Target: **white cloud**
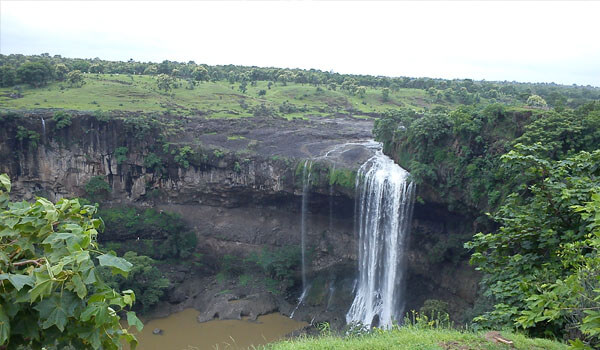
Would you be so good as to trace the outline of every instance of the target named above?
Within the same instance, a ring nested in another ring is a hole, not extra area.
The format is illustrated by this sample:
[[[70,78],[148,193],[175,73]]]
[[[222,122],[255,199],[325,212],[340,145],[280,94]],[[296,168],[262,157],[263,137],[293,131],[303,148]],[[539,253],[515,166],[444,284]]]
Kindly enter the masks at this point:
[[[329,69],[345,73],[501,80],[536,81],[600,85],[600,41],[596,38],[599,32],[596,18],[600,10],[600,2],[282,2],[140,2],[12,2],[3,1],[1,5],[0,50],[3,54],[16,53],[32,54],[45,52],[72,57],[94,57],[123,60],[130,59],[160,61],[165,59],[213,64],[228,64]]]

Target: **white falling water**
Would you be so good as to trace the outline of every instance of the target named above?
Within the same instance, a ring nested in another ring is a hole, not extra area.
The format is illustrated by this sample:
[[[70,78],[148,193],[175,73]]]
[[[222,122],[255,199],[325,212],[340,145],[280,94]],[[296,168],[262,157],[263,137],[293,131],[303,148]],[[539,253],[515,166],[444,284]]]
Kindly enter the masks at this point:
[[[298,303],[290,315],[290,318],[293,318],[295,313],[299,308],[304,301],[310,289],[311,285],[308,285],[303,291],[301,295],[298,300]]]
[[[397,165],[379,149],[374,156],[359,168],[356,184],[357,202],[356,228],[359,238],[358,284],[355,298],[346,316],[347,323],[359,323],[367,327],[376,326],[383,328],[390,328],[394,321],[400,321],[403,310],[403,292],[402,283],[405,264],[403,254],[411,220],[415,185],[408,181],[409,173]]]
[[[331,172],[330,170],[329,191],[329,232],[331,233],[333,230],[333,184],[334,176],[336,168],[336,167],[334,162]]]
[[[301,209],[301,264],[302,286],[302,293],[298,300],[298,304],[292,312],[289,318],[293,318],[295,313],[304,301],[304,300],[311,285],[307,285],[306,272],[306,235],[307,229],[306,216],[308,209],[309,191],[310,187],[312,162],[306,159],[303,169],[303,187]]]
[[[42,129],[42,135],[45,137],[46,128],[45,121],[43,117],[41,117]]]
[[[302,279],[302,289],[304,292],[307,288],[306,273],[306,230],[307,232],[306,216],[308,209],[308,204],[311,176],[312,162],[306,160],[304,164],[303,173],[303,188],[301,208],[301,255],[302,265],[301,269]]]

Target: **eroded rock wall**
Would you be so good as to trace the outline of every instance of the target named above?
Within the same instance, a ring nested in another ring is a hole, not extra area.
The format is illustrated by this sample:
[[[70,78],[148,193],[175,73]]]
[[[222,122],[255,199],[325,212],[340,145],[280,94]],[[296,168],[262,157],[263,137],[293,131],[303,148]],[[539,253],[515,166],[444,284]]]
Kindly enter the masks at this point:
[[[267,155],[260,152],[249,153],[231,152],[220,153],[207,150],[186,168],[175,162],[171,155],[159,168],[149,169],[145,161],[150,153],[157,152],[167,140],[162,139],[160,130],[139,131],[120,119],[100,120],[92,115],[81,113],[73,117],[71,125],[58,129],[50,112],[39,112],[0,122],[0,173],[8,173],[13,181],[13,198],[29,200],[39,195],[55,200],[64,197],[86,196],[85,186],[93,176],[102,175],[113,189],[104,200],[109,205],[122,204],[153,207],[179,213],[193,227],[199,238],[198,250],[217,260],[225,254],[243,256],[267,247],[279,247],[300,244],[302,173],[297,170],[302,158]],[[352,273],[356,270],[357,248],[354,233],[354,206],[353,189],[336,186],[330,188],[327,179],[313,183],[310,191],[307,220],[307,242],[312,256],[308,274],[320,282],[311,298],[313,306],[337,307],[335,317],[341,320],[347,306],[339,304],[351,302]],[[469,230],[469,219],[435,206],[417,204],[414,215],[413,232],[408,251],[407,309],[417,309],[425,299],[441,299],[450,302],[452,311],[460,313],[474,302],[477,277],[462,257],[453,263],[447,256],[435,256],[440,244]],[[173,135],[167,142],[177,145],[181,139],[194,146],[195,136],[186,131],[183,135]],[[20,127],[38,133],[39,139],[34,146],[32,140],[18,136]],[[323,148],[317,141],[309,140],[306,147],[288,147],[296,152],[296,148]],[[126,159],[118,159],[115,152],[118,147],[127,147]],[[354,134],[355,139],[364,138],[364,131]],[[298,135],[297,130],[283,130],[287,133]],[[333,291],[344,294],[331,299]],[[357,157],[352,165],[361,164]],[[190,129],[202,129],[197,124]],[[297,128],[297,121],[289,127]],[[326,133],[319,129],[319,137]],[[333,143],[331,136],[326,144]],[[342,137],[352,137],[351,133]]]

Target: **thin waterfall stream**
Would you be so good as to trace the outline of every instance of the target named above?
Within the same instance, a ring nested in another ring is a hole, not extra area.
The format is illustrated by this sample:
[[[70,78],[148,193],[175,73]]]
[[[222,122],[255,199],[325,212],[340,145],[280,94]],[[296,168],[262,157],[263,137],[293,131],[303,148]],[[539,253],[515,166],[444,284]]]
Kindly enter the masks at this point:
[[[375,154],[359,168],[356,180],[356,228],[359,239],[358,283],[355,298],[346,316],[347,324],[356,323],[371,327],[390,328],[394,321],[400,321],[404,306],[403,293],[403,280],[405,267],[404,256],[406,238],[409,232],[414,198],[414,184],[409,181],[409,174],[383,153],[380,144]]]
[[[301,262],[302,292],[297,305],[290,315],[292,319],[295,313],[304,301],[310,287],[307,283],[306,274],[307,269],[306,264],[306,240],[307,226],[306,217],[308,210],[309,193],[311,177],[312,161],[306,160],[304,164],[302,181],[303,187],[302,191],[301,214]]]
[[[303,175],[303,187],[301,209],[301,241],[302,277],[302,288],[304,292],[307,288],[306,273],[306,236],[307,228],[306,217],[308,210],[309,191],[310,187],[311,175],[312,161],[306,160],[304,164]]]

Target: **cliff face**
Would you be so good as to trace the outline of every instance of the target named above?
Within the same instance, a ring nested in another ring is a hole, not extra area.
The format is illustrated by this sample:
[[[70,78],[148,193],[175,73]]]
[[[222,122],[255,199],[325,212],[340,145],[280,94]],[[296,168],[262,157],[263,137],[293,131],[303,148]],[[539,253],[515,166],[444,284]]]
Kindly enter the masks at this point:
[[[105,199],[107,205],[121,204],[153,207],[179,213],[193,227],[199,238],[198,251],[216,259],[228,254],[243,256],[266,247],[300,245],[302,185],[306,175],[304,166],[311,166],[311,185],[308,192],[308,212],[306,216],[308,250],[312,252],[309,276],[320,283],[321,290],[339,290],[337,318],[342,317],[350,302],[357,256],[356,239],[353,232],[354,200],[353,182],[332,180],[331,166],[348,171],[357,169],[369,156],[368,151],[347,143],[370,138],[371,122],[341,118],[328,120],[288,121],[264,118],[243,121],[229,120],[181,119],[177,131],[167,135],[158,127],[142,128],[143,124],[133,124],[125,118],[103,118],[83,113],[73,116],[69,125],[60,128],[50,112],[42,112],[0,120],[0,173],[8,173],[13,181],[13,197],[29,200],[38,195],[54,199],[86,195],[85,187],[93,176],[102,176],[112,189]],[[418,308],[426,298],[442,299],[450,302],[456,312],[468,307],[474,301],[477,278],[461,258],[451,262],[444,244],[469,229],[468,219],[446,211],[441,206],[416,204],[412,235],[408,256],[408,308]],[[314,291],[313,305],[330,308],[325,291]],[[177,157],[186,145],[194,151],[182,159]],[[150,162],[153,155],[160,157],[159,164]],[[342,152],[334,149],[342,144],[347,144]],[[312,166],[303,159],[314,159]]]

